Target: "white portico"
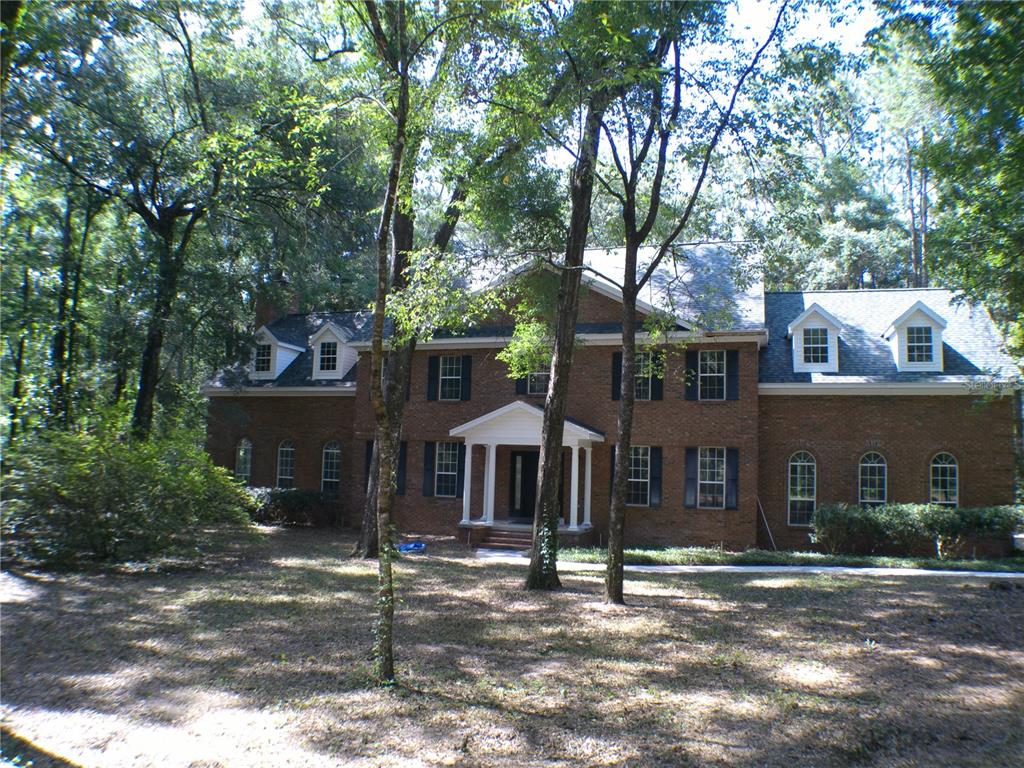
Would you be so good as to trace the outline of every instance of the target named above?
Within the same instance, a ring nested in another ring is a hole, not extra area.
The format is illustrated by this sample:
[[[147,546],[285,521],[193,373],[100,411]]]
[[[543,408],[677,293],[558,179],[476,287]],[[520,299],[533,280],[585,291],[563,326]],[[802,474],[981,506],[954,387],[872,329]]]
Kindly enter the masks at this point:
[[[543,418],[543,408],[521,401],[514,401],[502,407],[450,430],[450,437],[463,439],[466,445],[465,456],[462,526],[493,526],[495,522],[495,496],[498,446],[507,446],[536,448],[540,446]],[[570,419],[565,420],[563,435],[563,446],[571,449],[567,528],[572,531],[589,528],[591,524],[591,487],[593,446],[605,440],[605,434]],[[473,448],[478,445],[483,447],[485,467],[483,475],[482,509],[477,517],[473,517],[471,480],[473,476]],[[516,465],[516,477],[509,482],[523,482],[521,466]],[[582,504],[580,497],[580,464],[583,463]],[[581,450],[585,454],[581,462]],[[513,485],[513,494],[518,493]]]

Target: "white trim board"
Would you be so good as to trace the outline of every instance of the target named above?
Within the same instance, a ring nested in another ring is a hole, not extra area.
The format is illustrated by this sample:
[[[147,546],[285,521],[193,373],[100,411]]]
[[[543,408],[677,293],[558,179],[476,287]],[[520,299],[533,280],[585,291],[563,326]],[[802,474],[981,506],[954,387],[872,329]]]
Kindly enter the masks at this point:
[[[268,396],[272,397],[295,396],[355,396],[357,387],[353,384],[345,387],[314,387],[310,386],[288,387],[253,387],[231,388],[205,387],[201,388],[201,394],[210,397],[237,397]]]
[[[926,382],[857,382],[761,383],[757,387],[760,396],[785,395],[864,395],[913,395],[917,396],[934,395],[961,396],[976,395],[977,391],[972,386],[972,382],[964,381]]]

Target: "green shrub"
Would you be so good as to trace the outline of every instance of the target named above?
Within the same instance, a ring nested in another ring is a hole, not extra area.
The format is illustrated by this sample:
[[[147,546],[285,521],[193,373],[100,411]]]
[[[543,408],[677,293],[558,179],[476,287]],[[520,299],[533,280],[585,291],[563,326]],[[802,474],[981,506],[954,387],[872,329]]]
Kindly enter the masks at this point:
[[[889,504],[873,507],[842,503],[821,506],[814,515],[814,540],[832,554],[850,554],[886,552],[909,552],[933,542],[938,559],[962,553],[968,541],[986,538],[1004,538],[1024,525],[1024,508],[1011,506],[978,508],[958,508],[936,505],[912,504]]]
[[[337,497],[314,490],[301,489],[255,488],[249,490],[253,501],[252,518],[255,522],[273,525],[306,525],[316,527],[327,527],[338,523],[339,501]]]
[[[7,455],[10,471],[6,479],[2,523],[6,555],[53,565],[72,565],[82,560],[119,561],[144,558],[167,551],[182,535],[208,523],[245,523],[250,499],[228,471],[213,465],[206,453],[188,433],[180,432],[143,441],[130,441],[116,425],[100,423],[80,432],[49,430],[26,437]]]
[[[927,508],[923,516],[923,528],[927,536],[934,541],[936,554],[939,559],[963,554],[970,540],[985,537],[1008,537],[1016,530],[1024,527],[1024,506],[1005,506],[970,508],[956,508],[945,506],[935,505]]]

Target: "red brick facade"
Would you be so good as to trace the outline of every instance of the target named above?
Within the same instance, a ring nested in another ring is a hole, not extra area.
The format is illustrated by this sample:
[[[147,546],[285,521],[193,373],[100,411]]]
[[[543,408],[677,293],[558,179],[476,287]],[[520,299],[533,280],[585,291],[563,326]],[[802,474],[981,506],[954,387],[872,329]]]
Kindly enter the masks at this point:
[[[980,405],[965,396],[758,396],[759,346],[754,340],[691,345],[690,349],[736,349],[739,362],[738,399],[719,401],[686,400],[684,351],[668,349],[662,400],[637,401],[633,443],[662,449],[662,499],[658,507],[631,507],[627,513],[626,538],[628,546],[699,545],[738,549],[768,545],[766,527],[757,507],[759,500],[779,548],[807,548],[807,529],[787,525],[787,461],[796,450],[809,450],[817,459],[817,504],[857,500],[858,461],[867,450],[880,451],[888,461],[889,501],[927,501],[930,457],[943,450],[959,459],[961,505],[1005,504],[1013,500],[1014,471],[1011,398]],[[296,445],[296,487],[319,488],[321,451],[329,439],[342,443],[341,509],[348,521],[357,523],[365,486],[365,444],[373,436],[373,419],[368,398],[368,359],[361,354],[355,395],[242,396],[221,394],[210,398],[208,447],[216,463],[233,467],[235,447],[244,436],[253,441],[252,484],[262,486],[274,485],[277,447],[286,438]],[[542,404],[543,397],[519,395],[504,363],[496,359],[498,347],[423,348],[415,354],[404,426],[407,450],[404,492],[396,499],[395,520],[400,531],[457,534],[463,510],[462,499],[423,495],[425,443],[452,441],[449,430],[518,400]],[[569,393],[568,416],[606,434],[606,441],[595,447],[592,460],[592,522],[595,541],[606,541],[611,461],[619,404],[612,396],[613,355],[619,347],[586,343],[576,350]],[[738,450],[738,493],[736,509],[700,509],[684,507],[685,450],[703,446]],[[472,356],[471,398],[463,402],[427,399],[428,359],[439,354]],[[512,447],[500,446],[496,452],[495,519],[507,517]],[[617,321],[620,306],[609,298],[589,292],[581,308],[581,322]],[[484,449],[475,447],[470,496],[474,519],[483,508]],[[570,463],[566,448],[564,498],[568,499]],[[581,456],[580,499],[583,494],[583,461]]]

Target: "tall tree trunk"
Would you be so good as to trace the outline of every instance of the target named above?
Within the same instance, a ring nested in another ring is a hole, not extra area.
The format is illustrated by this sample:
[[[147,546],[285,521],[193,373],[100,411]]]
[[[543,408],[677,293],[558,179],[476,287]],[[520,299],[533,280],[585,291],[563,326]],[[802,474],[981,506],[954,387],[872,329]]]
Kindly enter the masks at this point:
[[[56,318],[50,356],[50,397],[49,422],[53,425],[68,426],[67,384],[66,378],[67,346],[67,323],[68,305],[70,300],[72,276],[74,271],[74,254],[72,242],[73,208],[72,185],[68,184],[65,193],[65,202],[61,220],[61,245],[60,284],[57,297]]]
[[[910,220],[912,287],[921,287],[922,263],[920,244],[920,232],[915,201],[916,194],[915,190],[912,146],[910,141],[909,134],[904,136],[906,159],[905,169],[906,183],[906,195]]]
[[[929,283],[926,247],[927,243],[929,203],[927,190],[929,174],[927,164],[922,161],[919,173],[920,178],[919,201],[920,222],[921,220],[919,245],[920,267],[919,287],[927,287]],[[921,135],[921,145],[925,157],[927,157],[926,146],[928,138],[926,130],[922,128]]]
[[[110,399],[111,405],[120,403],[127,385],[129,372],[128,349],[126,326],[123,315],[122,297],[121,291],[114,291],[114,311],[117,328],[114,337],[113,355],[115,359],[115,378]],[[123,266],[119,265],[116,272],[116,285],[120,287],[124,285],[125,278]]]
[[[132,419],[132,432],[135,437],[145,439],[150,434],[152,427],[156,392],[160,373],[160,360],[165,338],[166,329],[171,317],[180,273],[180,266],[175,257],[172,241],[173,229],[157,240],[158,256],[158,283],[153,309],[148,325],[146,339],[141,359],[138,389]]]
[[[627,243],[625,279],[622,314],[622,353],[620,398],[618,422],[618,443],[615,447],[615,457],[612,495],[609,513],[609,533],[606,575],[606,599],[609,603],[624,604],[623,584],[624,580],[624,533],[630,462],[631,439],[635,407],[636,357],[636,295],[635,282],[637,251],[637,243]]]
[[[556,589],[561,586],[557,571],[558,529],[561,513],[562,448],[571,367],[574,348],[584,253],[590,220],[595,168],[600,136],[600,126],[607,99],[592,97],[588,105],[579,155],[572,172],[570,224],[558,295],[558,311],[548,390],[544,407],[531,558],[525,585],[527,589]]]

